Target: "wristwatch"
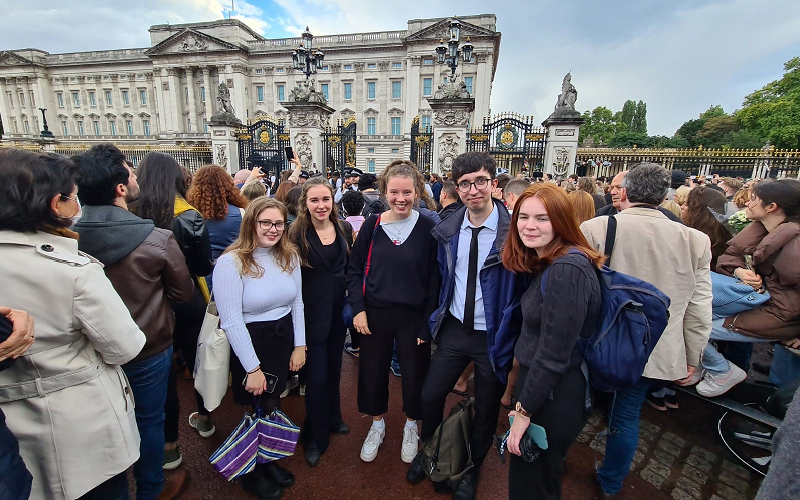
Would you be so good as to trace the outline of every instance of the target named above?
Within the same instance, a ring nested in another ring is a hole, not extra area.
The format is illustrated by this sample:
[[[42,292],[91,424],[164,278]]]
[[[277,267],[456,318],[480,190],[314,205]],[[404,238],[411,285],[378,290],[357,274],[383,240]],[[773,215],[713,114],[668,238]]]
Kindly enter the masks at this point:
[[[522,416],[528,418],[530,418],[531,414],[524,409],[519,401],[517,401],[515,408],[516,413],[517,413]]]

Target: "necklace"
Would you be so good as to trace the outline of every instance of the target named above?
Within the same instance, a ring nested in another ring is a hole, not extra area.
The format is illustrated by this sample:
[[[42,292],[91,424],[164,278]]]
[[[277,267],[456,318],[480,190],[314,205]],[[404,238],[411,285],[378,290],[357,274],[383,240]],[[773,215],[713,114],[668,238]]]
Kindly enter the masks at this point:
[[[332,225],[324,228],[320,230],[320,229],[315,228],[315,229],[318,235],[323,242],[327,241],[332,235],[330,234],[325,234],[327,233],[331,233],[332,232],[334,236],[335,234],[335,230]],[[330,229],[334,229],[331,232]]]
[[[401,243],[400,239],[405,228],[409,223],[413,217],[413,213],[406,217],[403,223],[399,224],[397,223],[401,222],[396,220],[391,221],[386,224],[392,231],[397,233],[397,238],[390,238],[396,245],[400,245]]]

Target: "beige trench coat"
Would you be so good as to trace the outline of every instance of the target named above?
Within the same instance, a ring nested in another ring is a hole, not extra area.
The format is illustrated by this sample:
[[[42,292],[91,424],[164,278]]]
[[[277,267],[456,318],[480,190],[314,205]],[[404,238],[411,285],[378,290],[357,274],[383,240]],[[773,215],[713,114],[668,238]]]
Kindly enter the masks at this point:
[[[27,311],[35,320],[35,341],[29,350],[8,369],[0,373],[0,407],[6,415],[8,427],[19,441],[21,454],[33,478],[32,499],[69,500],[77,498],[132,465],[139,457],[139,437],[134,414],[134,402],[128,382],[120,366],[135,357],[145,344],[145,336],[136,325],[97,261],[77,251],[77,240],[45,233],[25,234],[0,230],[0,305]]]
[[[699,366],[702,352],[710,337],[712,316],[712,297],[710,273],[711,248],[708,236],[701,232],[670,220],[658,210],[646,208],[632,207],[617,214],[617,229],[610,267],[615,270],[649,282],[671,298],[670,317],[667,327],[651,355],[644,371],[645,377],[663,380],[677,380],[687,377],[687,365]],[[603,253],[609,217],[598,217],[582,223],[581,229],[591,246]]]

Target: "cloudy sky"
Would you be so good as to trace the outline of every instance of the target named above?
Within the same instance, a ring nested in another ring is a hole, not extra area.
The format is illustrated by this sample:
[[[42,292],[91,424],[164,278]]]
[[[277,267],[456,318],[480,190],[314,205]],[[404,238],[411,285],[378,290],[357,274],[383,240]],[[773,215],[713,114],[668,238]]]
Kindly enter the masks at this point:
[[[716,103],[731,111],[740,107],[744,96],[782,75],[783,62],[800,54],[800,0],[641,0],[631,1],[587,0],[534,0],[495,2],[460,0],[458,12],[437,2],[410,2],[368,0],[235,0],[236,16],[270,39],[298,35],[307,24],[315,35],[405,29],[408,19],[491,13],[497,14],[497,25],[502,34],[499,63],[491,98],[492,113],[512,111],[545,119],[553,109],[563,75],[570,70],[579,95],[577,106],[581,111],[602,105],[618,111],[626,99],[645,100],[648,110],[648,133],[671,136],[681,124]],[[0,50],[36,47],[52,53],[149,46],[148,27],[153,24],[194,22],[220,18],[231,0],[38,0],[31,2],[0,0]]]

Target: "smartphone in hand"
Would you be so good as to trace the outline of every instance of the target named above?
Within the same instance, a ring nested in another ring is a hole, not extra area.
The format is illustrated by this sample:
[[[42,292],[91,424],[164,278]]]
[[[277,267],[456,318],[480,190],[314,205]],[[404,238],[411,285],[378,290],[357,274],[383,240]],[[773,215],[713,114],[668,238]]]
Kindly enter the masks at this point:
[[[285,147],[285,152],[287,160],[287,161],[291,162],[294,158],[294,154],[293,149],[290,145],[289,147]]]

